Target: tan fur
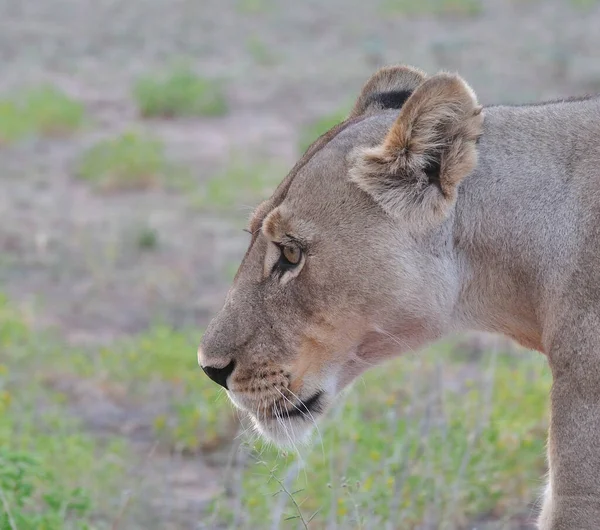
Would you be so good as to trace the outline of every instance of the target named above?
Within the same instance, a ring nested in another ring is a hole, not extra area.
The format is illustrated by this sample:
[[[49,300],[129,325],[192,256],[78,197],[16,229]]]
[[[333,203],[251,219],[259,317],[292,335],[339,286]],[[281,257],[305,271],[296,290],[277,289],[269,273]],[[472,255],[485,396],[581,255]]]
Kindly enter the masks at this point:
[[[474,94],[468,85],[456,75],[440,74],[425,81],[416,89],[403,107],[396,121],[380,146],[363,150],[350,174],[352,179],[362,189],[368,193],[391,215],[409,217],[414,214],[421,220],[433,214],[436,219],[446,214],[447,209],[455,202],[457,185],[476,165],[477,157],[475,143],[481,131],[483,116]],[[425,170],[431,163],[440,165],[439,182],[442,193],[430,185]],[[397,193],[397,187],[404,187],[404,194]]]
[[[251,242],[222,309],[207,328],[197,358],[203,367],[222,368],[236,362],[226,382],[231,400],[251,416],[260,432],[282,444],[304,437],[317,417],[334,403],[339,392],[370,367],[406,351],[411,351],[448,334],[472,330],[499,333],[546,354],[554,378],[548,451],[551,472],[538,527],[543,530],[589,530],[600,528],[600,181],[600,98],[518,107],[487,107],[482,111],[471,88],[458,76],[442,73],[429,77],[409,67],[391,67],[376,73],[363,89],[349,118],[313,143],[269,199],[258,207],[250,222]],[[282,261],[282,247],[289,244],[302,253],[297,267]]]

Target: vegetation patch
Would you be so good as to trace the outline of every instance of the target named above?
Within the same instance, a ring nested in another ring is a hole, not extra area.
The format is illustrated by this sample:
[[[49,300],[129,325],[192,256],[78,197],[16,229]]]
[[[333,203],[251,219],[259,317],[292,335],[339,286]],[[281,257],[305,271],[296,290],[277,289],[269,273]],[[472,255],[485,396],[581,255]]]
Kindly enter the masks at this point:
[[[29,453],[12,451],[0,447],[0,530],[63,530],[67,528],[84,528],[88,525],[74,524],[90,515],[90,499],[83,488],[65,489],[55,475],[44,468],[36,458]]]
[[[92,366],[79,365],[79,375],[85,376],[92,372],[104,374],[106,380],[125,388],[129,399],[149,402],[158,388],[168,395],[168,412],[160,412],[154,417],[153,426],[158,437],[173,450],[196,454],[201,449],[214,448],[220,443],[232,437],[237,427],[232,407],[221,389],[202,374],[198,366],[195,353],[199,343],[199,334],[178,332],[166,326],[156,326],[146,333],[134,339],[121,342],[101,350]]]
[[[310,444],[281,452],[245,433],[243,440],[251,463],[229,477],[242,497],[239,503],[224,495],[213,500],[207,520],[243,528],[301,526],[351,528],[417,527],[424,524],[454,528],[481,514],[508,515],[521,512],[538,495],[545,464],[546,415],[550,376],[544,358],[525,353],[488,352],[476,363],[457,359],[449,345],[442,344],[416,355],[408,355],[367,373],[320,423]],[[40,395],[40,376],[51,371],[120,388],[120,399],[132,403],[151,403],[159,394],[166,405],[151,419],[156,438],[172,450],[187,453],[225,448],[233,441],[238,427],[236,416],[223,391],[202,374],[197,365],[195,351],[201,335],[196,331],[177,331],[161,325],[138,337],[86,352],[60,345],[50,348],[4,305],[0,315],[0,344],[9,354],[2,370],[4,414],[0,414],[0,445],[35,460],[27,474],[40,465],[48,478],[35,483],[40,492],[55,491],[65,509],[60,513],[65,525],[76,512],[82,520],[111,493],[110,482],[122,477],[126,450],[114,443],[99,454],[97,444],[65,418],[65,401],[54,398],[53,414],[35,415],[33,403]],[[31,513],[55,517],[42,496],[37,496]],[[20,487],[7,486],[15,514]],[[30,401],[19,403],[12,399],[17,388]],[[22,381],[29,381],[30,387],[21,388]]]
[[[83,125],[85,117],[85,110],[83,104],[73,99],[53,86],[48,85],[28,90],[20,94],[0,100],[0,145],[13,143],[28,137],[37,136],[53,137],[71,134]]]
[[[102,191],[129,190],[141,190],[154,187],[162,183],[167,185],[180,182],[183,175],[183,169],[168,162],[163,143],[158,139],[131,131],[114,138],[103,140],[91,147],[81,156],[76,169],[76,176],[89,182]]]
[[[145,117],[157,117],[168,118],[186,116],[204,116],[209,117],[220,116],[227,113],[228,107],[226,96],[222,83],[199,76],[190,69],[181,67],[161,76],[145,76],[138,80],[134,88],[134,97],[137,103],[141,115]]]
[[[578,9],[585,10],[590,10],[594,8],[598,5],[598,0],[570,0],[571,5],[576,8]]]
[[[246,14],[262,14],[268,11],[273,9],[273,5],[271,0],[236,0],[236,9],[240,12]]]
[[[249,507],[247,514],[250,526],[266,520],[293,518],[299,522],[313,520],[317,528],[332,521],[341,528],[382,528],[391,523],[400,528],[415,528],[427,522],[435,527],[456,528],[482,513],[512,515],[523,511],[528,502],[536,497],[545,462],[546,407],[550,378],[542,359],[515,360],[507,357],[487,355],[478,379],[465,379],[457,388],[443,382],[448,379],[460,380],[464,366],[452,364],[441,366],[442,359],[447,362],[445,350],[424,352],[422,359],[401,359],[368,374],[356,384],[344,403],[321,424],[312,447],[283,455],[259,442],[252,447],[254,463],[243,478],[244,505]]]
[[[252,35],[246,42],[246,48],[257,64],[265,67],[274,65],[279,62],[279,58],[272,48],[257,35]]]
[[[156,249],[159,243],[159,237],[157,231],[151,227],[147,226],[144,226],[139,229],[136,240],[138,248],[142,250],[151,250]]]
[[[108,492],[118,491],[117,483],[123,485],[127,454],[120,440],[108,438],[101,442],[82,431],[82,427],[67,411],[64,395],[48,388],[43,381],[43,373],[49,369],[54,359],[61,358],[64,350],[58,345],[31,331],[22,315],[13,309],[6,299],[0,297],[0,348],[2,355],[0,362],[0,530],[85,530],[94,528],[100,512],[110,513]]]
[[[384,0],[382,7],[385,12],[400,13],[410,16],[421,16],[434,15],[475,16],[481,14],[483,10],[483,5],[482,0]]]
[[[304,153],[310,146],[310,145],[322,135],[346,119],[348,115],[348,109],[343,109],[324,116],[310,123],[301,129],[299,140],[299,152]]]
[[[233,155],[228,166],[216,174],[205,183],[197,198],[197,202],[200,207],[209,207],[222,208],[237,204],[243,200],[248,207],[263,197],[270,195],[286,173],[286,169],[280,165],[269,162],[257,162],[243,156]]]

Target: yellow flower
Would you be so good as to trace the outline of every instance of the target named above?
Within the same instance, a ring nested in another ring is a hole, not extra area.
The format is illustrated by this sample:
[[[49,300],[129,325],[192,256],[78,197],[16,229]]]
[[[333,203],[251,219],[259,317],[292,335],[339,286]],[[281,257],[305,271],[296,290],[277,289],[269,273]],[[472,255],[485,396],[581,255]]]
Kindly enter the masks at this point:
[[[165,415],[159,415],[161,416],[157,416],[154,420],[154,423],[155,429],[159,430],[163,430],[165,428],[166,424],[166,419]]]
[[[12,398],[9,392],[5,391],[0,394],[0,401],[6,408],[10,405]]]

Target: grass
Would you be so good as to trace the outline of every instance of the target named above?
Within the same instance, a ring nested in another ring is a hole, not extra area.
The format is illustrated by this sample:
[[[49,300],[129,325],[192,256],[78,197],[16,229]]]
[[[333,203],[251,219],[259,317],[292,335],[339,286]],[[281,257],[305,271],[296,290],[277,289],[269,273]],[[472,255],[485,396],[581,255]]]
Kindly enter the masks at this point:
[[[222,208],[237,204],[242,200],[246,200],[248,205],[255,203],[262,197],[269,196],[284,176],[286,171],[283,167],[273,163],[249,161],[246,157],[234,154],[230,159],[228,166],[207,181],[197,197],[196,202],[198,206],[204,208],[209,207]]]
[[[38,136],[48,137],[61,136],[73,133],[83,125],[85,117],[85,111],[83,105],[51,85],[45,85],[40,87],[27,90],[20,94],[0,100],[0,145],[13,143],[29,137]]]
[[[238,502],[226,496],[214,498],[208,519],[237,528],[300,528],[312,518],[311,528],[382,528],[393,522],[395,527],[414,528],[426,521],[442,528],[454,528],[481,514],[506,515],[520,511],[538,494],[543,473],[547,398],[551,378],[542,357],[488,352],[475,364],[454,355],[448,345],[441,344],[427,351],[399,359],[366,374],[321,424],[313,442],[299,452],[284,453],[244,436],[249,465],[233,474],[231,491],[241,491]],[[45,479],[35,479],[36,491],[53,493],[63,506],[61,528],[70,528],[69,507],[82,506],[80,521],[87,523],[117,503],[114,483],[123,479],[127,450],[119,440],[101,443],[83,430],[68,412],[69,398],[50,391],[44,383],[53,373],[119,389],[120,401],[156,405],[151,427],[164,448],[189,454],[226,447],[237,432],[237,418],[223,392],[199,371],[194,354],[201,333],[156,326],[143,335],[86,352],[52,342],[32,331],[6,300],[0,303],[0,345],[8,355],[3,358],[0,392],[3,412],[0,416],[0,448],[35,461]],[[37,494],[26,510],[54,517],[53,511]],[[7,487],[12,514],[19,510],[17,486]]]
[[[257,35],[253,35],[246,40],[246,48],[257,64],[263,66],[272,66],[279,62],[279,59],[277,55],[271,47]]]
[[[206,79],[197,75],[189,68],[179,67],[164,75],[156,76],[145,76],[138,80],[134,88],[134,97],[142,117],[156,117],[169,118],[185,116],[200,116],[211,117],[225,115],[229,109],[222,84],[217,81]]]
[[[57,476],[44,469],[36,458],[27,453],[15,452],[0,448],[0,497],[2,506],[0,510],[0,530],[31,529],[59,530],[69,526],[69,520],[86,518],[90,510],[90,501],[85,491],[80,488],[66,490],[57,481]]]
[[[237,11],[244,14],[262,14],[270,10],[274,7],[271,0],[236,0],[235,6]]]
[[[128,131],[117,137],[100,141],[83,153],[78,162],[76,170],[76,176],[91,183],[97,188],[104,191],[127,190],[141,190],[155,187],[162,183],[180,185],[185,172],[180,168],[168,162],[163,143],[157,139],[134,131]]]
[[[44,384],[43,371],[48,369],[48,363],[61,354],[46,338],[31,332],[23,316],[13,309],[6,299],[0,297],[0,348],[2,353],[0,371],[0,530],[78,530],[101,528],[92,524],[97,519],[98,511],[110,509],[100,501],[106,498],[105,491],[120,492],[118,484],[125,484],[123,478],[128,456],[119,440],[107,439],[100,441],[82,431],[81,426],[67,411],[64,396]],[[45,367],[37,371],[38,363]]]
[[[467,16],[475,16],[480,14],[483,10],[483,5],[482,0],[384,0],[382,6],[383,11],[387,13],[401,13],[410,16],[444,15]]]
[[[234,420],[231,407],[220,389],[200,376],[195,354],[199,341],[197,334],[176,332],[168,327],[156,326],[146,334],[101,350],[95,359],[95,363],[79,367],[77,374],[84,377],[100,372],[107,382],[123,386],[132,400],[150,402],[157,388],[161,388],[170,395],[168,411],[157,413],[152,423],[158,437],[175,450],[191,453],[204,449],[213,448],[230,435]]]
[[[137,235],[137,246],[142,250],[152,250],[157,248],[159,241],[158,232],[154,229],[150,227],[147,226],[140,228],[140,229]]]
[[[569,0],[572,6],[577,9],[586,10],[591,9],[597,6],[598,4],[598,0]]]
[[[300,132],[299,143],[299,150],[302,154],[307,150],[310,145],[323,134],[341,122],[345,120],[348,114],[348,109],[341,109],[325,115],[303,127]]]
[[[443,381],[458,374],[461,367],[444,358],[444,351],[429,351],[420,359],[402,359],[370,373],[352,391],[341,408],[320,426],[321,437],[300,459],[292,454],[284,458],[259,443],[253,449],[255,463],[243,479],[244,505],[252,507],[247,514],[249,527],[271,518],[273,513],[306,521],[312,517],[317,527],[332,527],[332,520],[340,528],[382,528],[391,521],[399,528],[414,528],[426,521],[440,528],[453,528],[482,513],[510,514],[522,510],[527,501],[533,499],[544,469],[545,417],[548,375],[540,359],[515,360],[505,357],[486,359],[483,381],[465,380],[459,390],[443,389]],[[301,508],[297,508],[289,495],[273,498],[283,487],[272,476],[281,477]],[[272,510],[279,503],[283,510]]]

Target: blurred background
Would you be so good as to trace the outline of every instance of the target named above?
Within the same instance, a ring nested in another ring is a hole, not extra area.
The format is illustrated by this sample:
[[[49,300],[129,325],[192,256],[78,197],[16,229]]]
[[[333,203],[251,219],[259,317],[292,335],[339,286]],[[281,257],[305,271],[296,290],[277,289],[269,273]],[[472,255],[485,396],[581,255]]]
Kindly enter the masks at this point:
[[[0,530],[127,529],[530,529],[543,483],[549,373],[542,356],[489,337],[457,337],[423,352],[410,354],[364,376],[320,426],[311,444],[285,453],[261,443],[214,384],[197,369],[196,350],[205,324],[220,306],[249,238],[241,231],[253,206],[266,197],[312,140],[343,118],[366,79],[382,64],[409,63],[432,73],[442,68],[461,72],[484,104],[524,102],[600,91],[600,3],[593,0],[109,0],[0,0],[0,479]]]

